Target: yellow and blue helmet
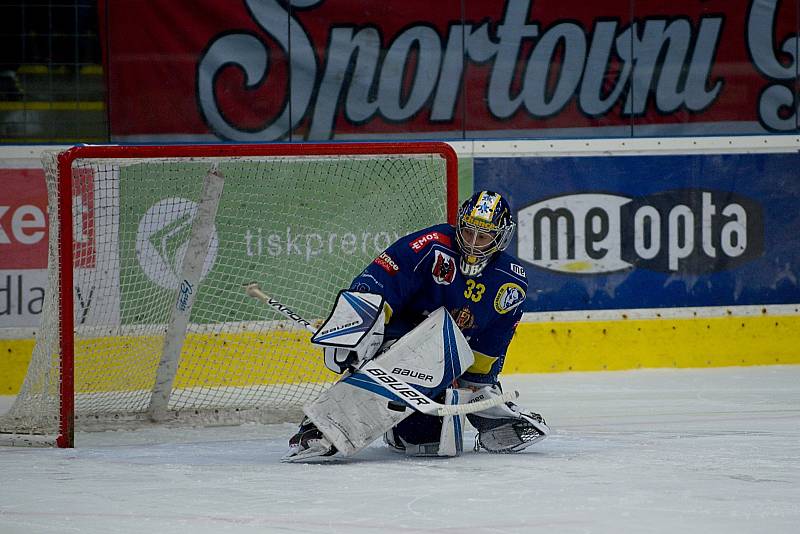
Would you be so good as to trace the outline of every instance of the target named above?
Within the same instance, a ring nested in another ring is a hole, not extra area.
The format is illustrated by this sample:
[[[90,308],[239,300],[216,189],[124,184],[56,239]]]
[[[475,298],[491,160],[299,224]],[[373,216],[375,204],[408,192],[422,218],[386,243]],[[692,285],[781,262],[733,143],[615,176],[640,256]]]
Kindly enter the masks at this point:
[[[456,238],[461,254],[460,269],[465,276],[478,276],[483,270],[495,254],[506,249],[511,241],[516,226],[509,203],[498,193],[491,191],[480,191],[472,196],[461,205],[457,216]]]

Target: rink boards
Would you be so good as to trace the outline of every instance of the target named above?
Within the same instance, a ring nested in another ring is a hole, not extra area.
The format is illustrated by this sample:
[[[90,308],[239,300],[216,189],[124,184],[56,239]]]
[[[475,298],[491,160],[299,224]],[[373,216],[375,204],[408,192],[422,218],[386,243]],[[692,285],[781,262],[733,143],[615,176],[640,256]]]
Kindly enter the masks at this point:
[[[679,368],[783,364],[800,364],[800,318],[797,306],[783,307],[767,307],[749,308],[709,308],[648,310],[647,314],[639,310],[617,312],[526,314],[510,347],[505,372],[528,373],[559,371],[582,371],[672,367]]]
[[[507,356],[505,373],[518,373],[661,367],[701,367],[800,363],[800,184],[797,179],[800,139],[788,136],[722,138],[467,142],[453,143],[462,161],[471,163],[474,189],[491,188],[506,194],[517,211],[518,231],[510,249],[527,273],[530,285],[522,319]],[[33,328],[0,329],[0,394],[14,394],[22,381],[33,346]],[[241,384],[239,378],[258,365],[260,356],[235,354],[231,348],[250,341],[233,332],[228,344],[194,333],[190,343],[209,345],[215,356],[227,361],[226,377],[178,376],[181,386]],[[258,342],[307,343],[301,337]],[[309,377],[289,373],[279,380],[301,381]],[[17,305],[10,289],[0,295]],[[259,383],[270,384],[274,377],[257,377]]]
[[[529,289],[524,305],[525,316],[509,351],[505,372],[525,372],[800,363],[800,180],[800,139],[796,136],[479,142],[472,144],[474,188],[500,191],[514,206],[518,228],[509,248],[527,274]]]
[[[718,308],[676,309],[618,312],[526,314],[519,325],[506,359],[504,373],[530,373],[672,367],[677,368],[785,364],[800,364],[800,315],[797,307],[768,306],[753,308],[730,309]],[[276,332],[271,334],[188,334],[175,387],[240,387],[302,382],[335,379],[323,368],[321,355],[309,347],[307,333]],[[142,356],[149,354],[155,367],[163,338],[156,336],[127,336],[110,339],[94,339],[96,346],[109,348],[104,352],[94,349],[90,362],[78,358],[76,369],[76,390],[79,394],[147,388],[150,378],[143,376],[141,384],[117,384],[112,379],[99,388],[86,377],[102,375],[102,366],[115,368],[114,346],[138,347]],[[33,341],[28,339],[0,339],[0,371],[2,394],[15,394],[24,377],[28,360],[33,349]],[[276,343],[282,346],[282,352],[293,354],[303,360],[302,365],[287,365],[284,374],[279,377],[258,371]],[[91,365],[92,373],[82,372],[82,365]],[[243,352],[242,346],[255,347],[253,351]]]

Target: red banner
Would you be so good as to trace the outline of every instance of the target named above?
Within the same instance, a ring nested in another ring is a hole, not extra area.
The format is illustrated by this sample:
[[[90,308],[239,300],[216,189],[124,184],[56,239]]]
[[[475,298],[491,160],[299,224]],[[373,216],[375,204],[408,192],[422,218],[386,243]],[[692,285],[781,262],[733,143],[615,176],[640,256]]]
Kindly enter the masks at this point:
[[[47,227],[47,194],[42,170],[30,169],[0,169],[0,186],[4,192],[0,200],[0,269],[41,269],[47,267],[48,232]]]
[[[222,139],[246,141],[419,137],[467,138],[548,136],[559,137],[795,132],[798,128],[798,19],[800,0],[703,1],[607,0],[603,2],[503,0],[464,3],[459,0],[424,1],[380,2],[369,0],[129,0],[105,3],[111,132],[117,140],[157,140]]]

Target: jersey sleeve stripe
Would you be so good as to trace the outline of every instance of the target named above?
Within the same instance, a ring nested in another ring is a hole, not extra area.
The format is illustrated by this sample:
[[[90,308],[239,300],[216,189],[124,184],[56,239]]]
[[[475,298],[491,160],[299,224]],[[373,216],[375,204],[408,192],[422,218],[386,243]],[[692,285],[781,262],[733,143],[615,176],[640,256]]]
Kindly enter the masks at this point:
[[[527,279],[509,271],[495,267],[495,270],[503,273],[510,276],[515,279],[527,285]]]

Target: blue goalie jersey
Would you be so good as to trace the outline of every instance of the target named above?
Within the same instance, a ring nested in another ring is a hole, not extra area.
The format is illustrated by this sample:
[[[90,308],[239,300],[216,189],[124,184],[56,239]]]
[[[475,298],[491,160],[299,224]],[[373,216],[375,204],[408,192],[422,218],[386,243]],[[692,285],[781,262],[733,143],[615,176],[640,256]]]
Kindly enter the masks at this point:
[[[504,252],[498,253],[478,277],[465,277],[459,269],[460,255],[456,242],[455,228],[447,224],[441,224],[413,233],[398,240],[376,258],[351,284],[351,290],[372,292],[383,295],[388,306],[386,339],[398,338],[420,323],[427,315],[442,306],[446,308],[464,334],[475,354],[475,362],[462,377],[466,380],[483,383],[496,383],[504,362],[506,351],[522,313],[522,304],[526,298],[527,282],[524,270],[515,258]]]

